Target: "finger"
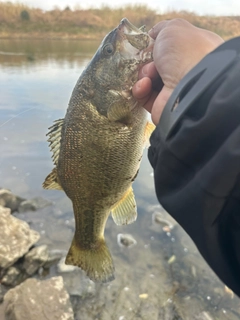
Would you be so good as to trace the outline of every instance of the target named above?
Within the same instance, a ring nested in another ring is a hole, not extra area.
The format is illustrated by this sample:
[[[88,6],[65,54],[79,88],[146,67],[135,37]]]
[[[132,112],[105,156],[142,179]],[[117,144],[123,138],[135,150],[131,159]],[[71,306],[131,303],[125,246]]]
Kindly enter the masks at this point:
[[[165,28],[169,21],[168,20],[164,20],[160,22],[154,26],[153,27],[149,32],[150,37],[153,37],[151,38],[156,39],[157,35],[158,37],[159,32]]]
[[[132,89],[132,93],[134,98],[138,100],[140,100],[144,99],[151,93],[152,89],[152,83],[150,78],[146,77],[143,78],[135,83]]]
[[[167,88],[165,85],[157,96],[152,106],[151,114],[152,116],[152,120],[155,125],[157,125],[159,121],[164,108],[167,102],[173,91],[173,89]]]
[[[149,113],[152,113],[152,109],[155,101],[158,95],[158,92],[154,91],[150,91],[152,92],[147,96],[141,100],[138,102],[140,102],[140,106],[141,106],[146,109]]]
[[[151,62],[147,64],[142,67],[139,71],[139,79],[146,77],[151,78],[153,80],[157,79],[159,76],[159,75],[155,66],[154,62]]]
[[[162,89],[164,85],[162,80],[160,76],[159,76],[155,79],[151,79],[152,81],[152,87],[153,91],[157,91],[159,93]]]
[[[147,110],[147,111],[151,113],[152,107],[155,100],[158,94],[158,92],[152,90],[152,86],[151,79],[147,78],[144,78],[140,80],[133,86],[132,91],[133,97],[140,103],[138,104]]]

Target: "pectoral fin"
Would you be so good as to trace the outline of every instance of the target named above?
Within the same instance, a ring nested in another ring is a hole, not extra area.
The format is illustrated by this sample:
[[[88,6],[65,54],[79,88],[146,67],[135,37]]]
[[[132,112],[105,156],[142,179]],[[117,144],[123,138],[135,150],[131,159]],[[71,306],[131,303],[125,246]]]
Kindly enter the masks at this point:
[[[62,190],[62,188],[58,181],[57,172],[56,168],[54,168],[51,173],[47,176],[43,184],[43,188],[46,189],[51,189]]]
[[[136,205],[135,198],[133,192],[132,187],[130,187],[123,197],[112,209],[112,215],[114,222],[118,225],[122,225],[129,224],[135,221],[137,217]]]
[[[119,92],[114,90],[109,90],[108,93],[109,101],[111,101],[107,112],[107,116],[110,121],[120,121],[125,118],[128,117],[136,102],[133,98],[131,94],[131,91],[123,91]]]

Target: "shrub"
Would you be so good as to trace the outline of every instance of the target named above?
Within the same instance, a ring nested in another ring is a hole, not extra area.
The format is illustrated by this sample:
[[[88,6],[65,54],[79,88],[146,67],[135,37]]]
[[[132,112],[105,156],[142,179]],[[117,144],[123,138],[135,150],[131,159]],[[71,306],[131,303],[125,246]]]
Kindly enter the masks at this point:
[[[27,10],[23,10],[23,12],[22,10],[20,14],[21,20],[25,21],[29,21],[30,20],[30,16],[28,11]]]

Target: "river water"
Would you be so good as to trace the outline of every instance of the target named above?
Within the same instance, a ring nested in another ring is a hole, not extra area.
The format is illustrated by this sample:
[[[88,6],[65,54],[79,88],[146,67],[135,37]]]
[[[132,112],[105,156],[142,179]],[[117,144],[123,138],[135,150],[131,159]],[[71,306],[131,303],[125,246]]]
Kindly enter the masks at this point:
[[[240,300],[231,294],[217,278],[206,264],[187,235],[168,215],[158,204],[154,190],[152,171],[145,152],[139,174],[133,186],[138,207],[138,220],[130,226],[116,227],[110,217],[108,221],[105,234],[107,242],[113,255],[116,271],[116,279],[111,285],[97,285],[94,294],[83,298],[75,287],[75,313],[76,319],[187,319],[240,319]],[[64,117],[70,96],[77,79],[99,45],[99,41],[33,40],[1,40],[0,49],[0,187],[11,189],[13,193],[25,198],[42,197],[52,202],[52,205],[38,211],[18,214],[19,217],[30,223],[32,228],[38,230],[42,236],[38,244],[47,244],[50,249],[68,250],[74,231],[74,222],[71,203],[62,191],[42,190],[42,182],[53,167],[47,141],[46,134],[53,121]],[[119,247],[116,236],[120,233],[131,234],[138,243],[129,249]],[[155,224],[153,217],[157,213],[175,225],[170,231],[162,224]],[[56,269],[52,269],[51,275],[57,274]],[[93,309],[92,304],[98,307]]]

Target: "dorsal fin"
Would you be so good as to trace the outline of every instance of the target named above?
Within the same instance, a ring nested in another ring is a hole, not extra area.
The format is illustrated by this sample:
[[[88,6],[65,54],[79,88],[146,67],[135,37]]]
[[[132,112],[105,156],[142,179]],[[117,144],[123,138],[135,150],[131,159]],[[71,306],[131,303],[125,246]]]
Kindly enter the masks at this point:
[[[49,131],[47,135],[49,137],[48,141],[50,142],[49,145],[50,148],[53,154],[52,153],[52,158],[55,165],[57,165],[58,161],[60,147],[61,135],[62,128],[64,119],[58,119],[60,120],[56,120],[54,124],[49,128]]]
[[[54,124],[50,127],[47,136],[49,136],[49,146],[52,152],[52,158],[55,165],[57,166],[59,156],[61,137],[61,133],[64,119],[58,119],[60,120],[56,120]],[[56,166],[52,171],[46,178],[43,184],[43,188],[48,189],[53,189],[62,190],[62,188],[58,180],[57,170]]]
[[[147,124],[145,128],[145,136],[147,140],[148,138],[149,140],[150,136],[154,130],[155,129],[155,125],[151,122],[147,122]]]
[[[144,142],[145,146],[148,146],[149,144],[149,139],[152,133],[155,128],[155,125],[151,122],[147,122],[145,129],[144,136]]]

